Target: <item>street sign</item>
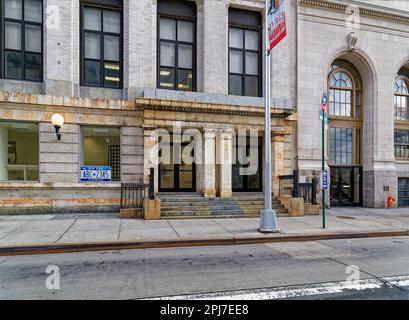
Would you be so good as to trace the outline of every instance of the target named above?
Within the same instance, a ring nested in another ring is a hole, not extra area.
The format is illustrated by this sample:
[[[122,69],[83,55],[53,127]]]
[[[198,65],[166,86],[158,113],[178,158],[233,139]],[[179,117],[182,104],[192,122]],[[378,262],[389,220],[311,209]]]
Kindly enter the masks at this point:
[[[320,117],[320,121],[325,121],[325,124],[328,124],[328,114],[326,112],[320,111],[319,115]]]
[[[328,172],[329,171],[325,170],[323,172],[322,170],[321,179],[321,189],[327,191],[329,186],[328,183]]]
[[[324,93],[322,99],[321,108],[323,113],[324,111],[325,113],[326,109],[328,100],[327,95],[328,94]]]

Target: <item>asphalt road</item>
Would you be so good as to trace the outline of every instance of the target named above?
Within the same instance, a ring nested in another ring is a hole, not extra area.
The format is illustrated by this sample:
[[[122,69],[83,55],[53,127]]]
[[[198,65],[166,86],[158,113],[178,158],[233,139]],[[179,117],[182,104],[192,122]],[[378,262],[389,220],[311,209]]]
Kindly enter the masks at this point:
[[[0,299],[189,299],[377,299],[409,299],[409,237],[387,238],[325,241],[304,243],[285,243],[239,246],[138,250],[51,255],[8,257],[0,257]],[[57,266],[60,274],[60,289],[47,289],[46,283],[56,286],[56,269],[51,269],[51,274],[46,274],[46,268],[51,265]]]

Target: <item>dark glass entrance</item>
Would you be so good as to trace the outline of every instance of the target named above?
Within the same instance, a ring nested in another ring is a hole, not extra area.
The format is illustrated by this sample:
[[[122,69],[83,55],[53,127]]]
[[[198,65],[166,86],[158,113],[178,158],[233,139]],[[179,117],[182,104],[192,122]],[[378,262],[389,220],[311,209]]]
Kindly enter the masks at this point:
[[[174,153],[183,154],[183,151],[187,144],[177,144],[171,143],[169,148],[165,148],[160,151],[159,157],[162,158],[162,152],[169,152],[169,156],[164,158],[166,159],[164,164],[160,164],[159,169],[159,192],[196,192],[196,164],[185,164],[182,158],[181,161],[175,161]],[[178,152],[181,147],[181,153]]]
[[[409,207],[409,178],[400,178],[399,180],[398,189],[398,193],[399,207]]]
[[[232,158],[237,160],[233,163],[232,170],[232,188],[233,192],[262,192],[262,138],[259,138],[258,145],[251,147],[249,138],[245,146],[240,146],[238,140],[235,148],[232,149],[235,154],[236,155]],[[254,165],[255,162],[257,166],[254,174],[246,175],[242,175],[241,169],[248,169],[249,167]],[[243,154],[251,159],[249,164],[241,164],[239,160],[241,154]]]
[[[331,167],[331,185],[330,194],[331,206],[362,206],[362,167]]]

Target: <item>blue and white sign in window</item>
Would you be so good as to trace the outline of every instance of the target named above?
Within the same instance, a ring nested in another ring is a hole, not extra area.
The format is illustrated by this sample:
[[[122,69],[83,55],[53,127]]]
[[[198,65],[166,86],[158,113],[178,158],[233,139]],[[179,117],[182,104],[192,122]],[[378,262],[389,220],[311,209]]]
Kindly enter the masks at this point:
[[[80,178],[81,182],[111,182],[112,180],[112,168],[107,166],[99,167],[94,167],[82,166],[81,169],[80,174]]]

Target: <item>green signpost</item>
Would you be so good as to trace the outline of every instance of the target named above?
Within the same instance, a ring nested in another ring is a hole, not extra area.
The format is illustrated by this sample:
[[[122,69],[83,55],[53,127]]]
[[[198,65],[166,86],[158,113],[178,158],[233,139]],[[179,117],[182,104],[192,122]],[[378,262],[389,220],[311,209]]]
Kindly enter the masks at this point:
[[[328,116],[326,112],[327,103],[328,101],[327,95],[328,94],[324,93],[322,99],[320,118],[322,122],[322,172],[321,176],[322,202],[322,209],[323,229],[327,228],[326,227],[326,192],[328,189],[328,173],[325,168],[325,127],[327,123],[328,125]]]

